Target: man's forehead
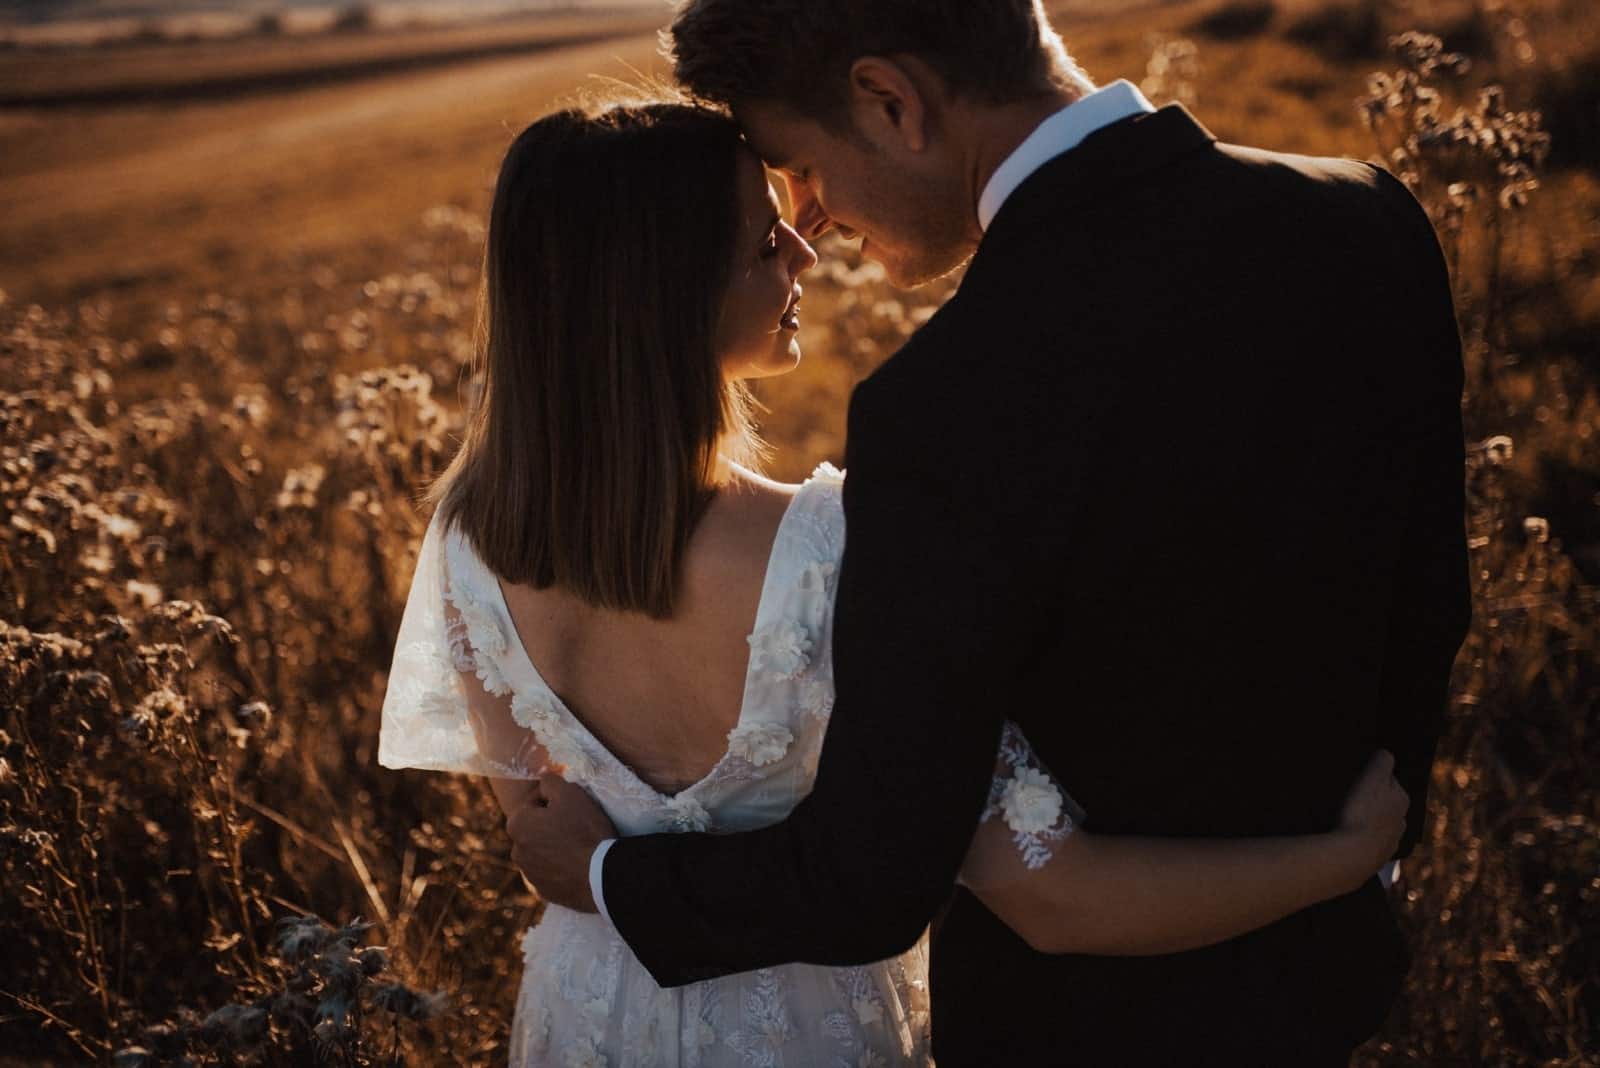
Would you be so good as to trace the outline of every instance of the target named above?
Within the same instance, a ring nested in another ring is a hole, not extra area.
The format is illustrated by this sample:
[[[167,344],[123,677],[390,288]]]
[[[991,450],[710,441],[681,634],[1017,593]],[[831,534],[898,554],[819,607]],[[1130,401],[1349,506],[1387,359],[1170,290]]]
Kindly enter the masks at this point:
[[[803,120],[784,113],[780,105],[759,102],[733,108],[733,116],[740,126],[747,142],[769,168],[784,169],[803,151],[807,124]]]

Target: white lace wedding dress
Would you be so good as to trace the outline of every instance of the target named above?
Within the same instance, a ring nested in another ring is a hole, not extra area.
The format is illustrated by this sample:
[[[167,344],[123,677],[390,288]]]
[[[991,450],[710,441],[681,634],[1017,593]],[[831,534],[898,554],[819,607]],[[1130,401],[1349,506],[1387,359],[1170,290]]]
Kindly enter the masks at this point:
[[[824,464],[792,499],[777,531],[752,633],[743,704],[726,752],[702,780],[670,797],[656,791],[602,746],[544,682],[519,640],[496,579],[461,533],[430,524],[418,560],[384,704],[378,760],[384,765],[529,778],[549,760],[593,796],[623,835],[678,831],[738,832],[779,822],[809,792],[833,699],[830,647],[834,579],[845,539],[840,473]],[[513,1023],[511,1065],[573,1068],[716,1068],[737,1066],[874,1068],[930,1064],[926,939],[900,957],[862,967],[831,968],[793,963],[663,991],[602,917],[551,906],[523,938],[524,972]],[[1040,864],[1081,813],[1035,769],[1020,733],[1008,727],[986,820],[1003,815],[1029,868]],[[481,687],[468,706],[467,686]]]

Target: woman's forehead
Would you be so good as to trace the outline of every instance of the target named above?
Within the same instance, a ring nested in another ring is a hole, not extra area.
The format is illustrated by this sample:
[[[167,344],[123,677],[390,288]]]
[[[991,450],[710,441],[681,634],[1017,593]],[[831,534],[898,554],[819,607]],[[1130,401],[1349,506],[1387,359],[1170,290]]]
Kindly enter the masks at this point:
[[[745,227],[767,229],[780,213],[780,205],[766,169],[759,158],[750,150],[740,150],[737,166],[737,183],[740,213]]]

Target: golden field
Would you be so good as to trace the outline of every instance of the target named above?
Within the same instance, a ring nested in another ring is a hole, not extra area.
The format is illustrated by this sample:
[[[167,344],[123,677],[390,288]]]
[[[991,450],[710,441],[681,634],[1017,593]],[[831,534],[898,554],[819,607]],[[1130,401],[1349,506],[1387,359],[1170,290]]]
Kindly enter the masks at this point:
[[[522,125],[562,102],[663,73],[649,13],[566,14],[488,24],[305,37],[0,49],[0,896],[0,1064],[303,1064],[318,1050],[336,1064],[480,1064],[501,1061],[520,964],[517,942],[539,907],[510,862],[497,806],[481,783],[376,766],[377,707],[424,517],[416,491],[448,459],[457,428],[489,194],[501,151]],[[1600,595],[1600,17],[1590,0],[1189,0],[1136,3],[1057,3],[1068,47],[1098,81],[1127,76],[1159,99],[1183,99],[1222,139],[1296,151],[1381,159],[1413,176],[1452,257],[1468,361],[1467,462],[1476,613],[1456,674],[1427,841],[1394,890],[1416,957],[1407,992],[1362,1065],[1600,1065]],[[762,389],[774,474],[793,477],[840,458],[848,390],[922,321],[948,287],[900,294],[847,246],[830,241],[808,292],[804,365]],[[1455,138],[1414,137],[1420,100],[1397,86],[1365,108],[1370,74],[1403,69],[1387,39],[1410,28],[1432,31],[1472,61],[1467,71],[1428,70],[1445,120],[1466,109]]]

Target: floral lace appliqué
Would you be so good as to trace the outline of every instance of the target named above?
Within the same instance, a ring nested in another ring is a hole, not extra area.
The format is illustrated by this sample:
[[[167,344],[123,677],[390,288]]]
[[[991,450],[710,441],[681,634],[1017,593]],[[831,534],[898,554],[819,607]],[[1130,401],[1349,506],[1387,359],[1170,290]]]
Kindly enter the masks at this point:
[[[1049,830],[1059,819],[1063,806],[1063,795],[1047,775],[1036,769],[1024,767],[1018,770],[1006,784],[1001,802],[1005,822],[1015,832],[1027,835],[1036,835]]]
[[[776,1068],[781,1062],[782,1047],[796,1035],[785,1004],[782,980],[774,969],[763,969],[756,972],[754,983],[744,997],[742,1027],[726,1037],[726,1044],[738,1052],[746,1064],[762,1068]]]
[[[581,784],[588,782],[597,772],[596,762],[564,726],[553,701],[544,695],[517,693],[512,700],[512,716],[517,724],[531,731],[538,743],[546,750],[551,768],[570,782]]]
[[[728,735],[730,753],[756,767],[762,767],[780,760],[787,752],[794,740],[794,734],[786,727],[777,723],[752,723],[735,727]]]
[[[747,640],[752,650],[755,669],[785,680],[796,678],[810,663],[810,654],[813,648],[813,639],[804,626],[794,620],[782,619],[764,626],[751,634]]]
[[[829,484],[842,484],[845,477],[844,473],[830,462],[824,461],[815,468],[811,476],[813,480]]]
[[[499,622],[491,612],[459,588],[451,588],[451,599],[465,628],[472,652],[466,655],[487,692],[495,696],[505,696],[511,693],[511,688],[500,668],[499,659],[507,651],[507,640]]]
[[[831,717],[834,701],[834,691],[831,679],[808,678],[801,681],[798,697],[798,704],[802,712],[819,720],[826,721]]]
[[[1083,810],[1067,795],[1040,762],[1018,727],[1008,720],[1002,733],[997,771],[992,781],[989,798],[981,819],[1003,818],[1013,833],[1013,840],[1027,868],[1034,871],[1042,867],[1054,856],[1054,848],[1075,830],[1084,817]]]
[[[710,812],[695,798],[680,794],[665,800],[669,829],[680,832],[702,832],[710,830],[712,822]]]

